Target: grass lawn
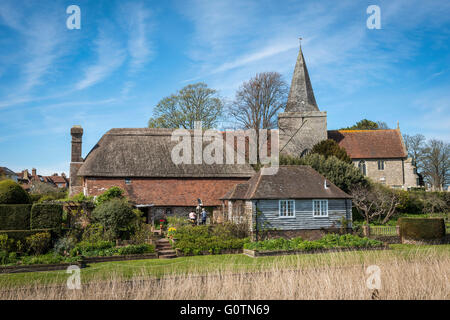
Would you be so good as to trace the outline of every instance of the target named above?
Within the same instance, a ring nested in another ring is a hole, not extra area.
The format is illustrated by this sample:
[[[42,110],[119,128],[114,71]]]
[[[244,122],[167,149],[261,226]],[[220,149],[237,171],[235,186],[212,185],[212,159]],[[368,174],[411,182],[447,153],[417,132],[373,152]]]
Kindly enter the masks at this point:
[[[450,257],[450,245],[425,246],[405,245],[391,245],[392,250],[378,251],[360,251],[312,254],[268,257],[251,258],[242,254],[215,255],[183,257],[167,260],[158,259],[129,261],[108,262],[92,264],[81,270],[81,278],[84,283],[94,280],[104,279],[108,280],[116,277],[129,278],[140,276],[150,276],[160,278],[168,275],[181,274],[200,274],[217,271],[229,271],[233,272],[244,271],[251,272],[276,268],[297,269],[326,266],[342,267],[360,265],[364,266],[380,262],[384,262],[398,258],[420,260],[426,260],[427,256],[431,254],[446,257]],[[9,274],[0,274],[0,288],[48,284],[65,284],[69,275],[63,270],[58,271]]]

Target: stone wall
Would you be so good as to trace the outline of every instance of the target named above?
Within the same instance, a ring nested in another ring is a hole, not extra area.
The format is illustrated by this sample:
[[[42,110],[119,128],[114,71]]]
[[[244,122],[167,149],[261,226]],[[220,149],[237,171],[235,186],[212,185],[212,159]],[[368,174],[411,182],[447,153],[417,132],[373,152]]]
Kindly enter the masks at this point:
[[[320,239],[325,235],[331,233],[340,233],[341,229],[332,228],[328,229],[318,229],[308,230],[304,229],[300,230],[267,230],[260,232],[257,236],[255,231],[253,234],[253,238],[255,241],[258,236],[258,240],[267,239],[273,239],[282,237],[285,238],[290,239],[298,237],[302,237],[305,240],[316,240]],[[351,233],[351,229],[347,229],[346,232]]]

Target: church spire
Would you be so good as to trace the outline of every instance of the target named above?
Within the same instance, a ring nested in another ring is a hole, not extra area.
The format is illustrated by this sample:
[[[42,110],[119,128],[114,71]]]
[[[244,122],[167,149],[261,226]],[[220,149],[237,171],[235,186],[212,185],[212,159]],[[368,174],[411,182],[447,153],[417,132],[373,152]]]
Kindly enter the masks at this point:
[[[296,112],[315,111],[319,111],[314,95],[309,76],[305,61],[303,55],[302,50],[300,45],[299,52],[295,68],[293,75],[287,104],[284,112]]]

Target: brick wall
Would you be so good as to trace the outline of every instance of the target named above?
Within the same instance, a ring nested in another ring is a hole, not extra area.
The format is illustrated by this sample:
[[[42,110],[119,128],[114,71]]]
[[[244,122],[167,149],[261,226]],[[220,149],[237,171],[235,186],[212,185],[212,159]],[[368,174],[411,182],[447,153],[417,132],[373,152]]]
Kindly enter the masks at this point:
[[[247,178],[180,178],[176,179],[162,178],[131,178],[128,185],[125,181],[125,178],[100,178],[86,177],[84,180],[84,187],[88,196],[97,196],[104,192],[109,188],[113,186],[117,186],[125,190],[127,197],[137,204],[152,204],[156,206],[170,206],[189,207],[196,206],[198,197],[202,200],[204,206],[220,206],[223,202],[219,199],[230,189],[238,183],[242,183],[248,180]]]

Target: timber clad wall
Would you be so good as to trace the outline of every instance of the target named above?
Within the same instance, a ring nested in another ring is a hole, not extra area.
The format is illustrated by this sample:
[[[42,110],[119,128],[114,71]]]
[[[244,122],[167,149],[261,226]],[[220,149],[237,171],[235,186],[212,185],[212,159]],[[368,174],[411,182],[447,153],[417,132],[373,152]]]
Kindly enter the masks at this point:
[[[269,223],[265,228],[274,228],[280,230],[316,229],[327,228],[339,228],[342,217],[351,221],[351,200],[345,199],[328,199],[328,217],[313,217],[313,204],[312,199],[303,199],[301,200],[295,200],[295,217],[283,218],[279,217],[279,200],[259,200],[257,203],[257,207],[262,213],[258,218],[259,226],[263,220]]]

